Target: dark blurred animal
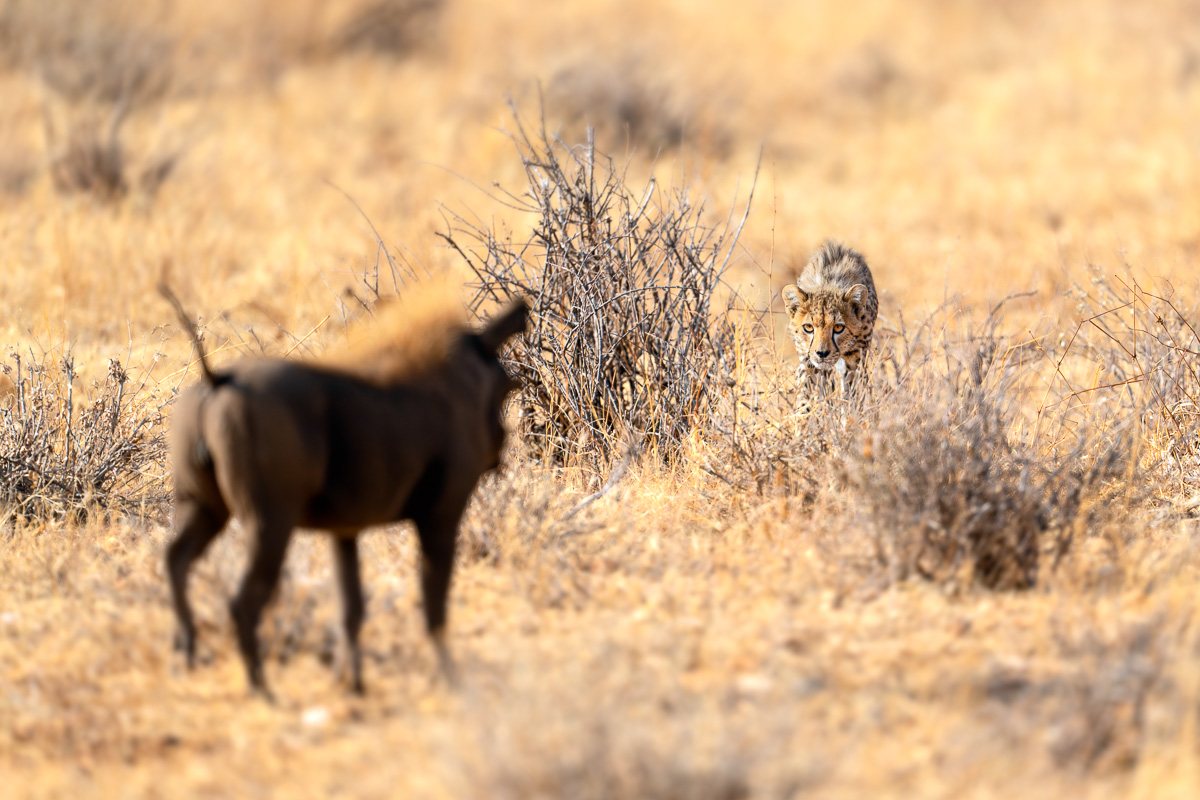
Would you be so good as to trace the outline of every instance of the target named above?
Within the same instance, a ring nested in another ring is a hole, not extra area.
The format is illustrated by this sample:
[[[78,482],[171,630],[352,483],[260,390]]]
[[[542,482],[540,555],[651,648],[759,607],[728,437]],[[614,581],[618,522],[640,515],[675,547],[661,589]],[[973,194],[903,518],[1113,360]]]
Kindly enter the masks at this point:
[[[527,308],[521,301],[474,333],[463,324],[409,325],[409,340],[384,338],[379,344],[354,352],[342,363],[316,364],[265,358],[249,359],[217,371],[209,367],[196,329],[166,285],[159,286],[191,334],[199,356],[203,379],[176,400],[169,441],[175,483],[175,537],[165,557],[179,630],[176,643],[193,666],[197,634],[185,589],[190,568],[234,514],[249,531],[253,550],[247,574],[230,606],[251,688],[269,698],[256,636],[262,612],[278,581],[288,541],[295,527],[322,529],[333,535],[352,689],[363,692],[358,635],[365,615],[356,537],[366,526],[413,520],[422,552],[421,578],[425,620],[444,674],[453,682],[453,666],[445,641],[446,606],[460,518],[480,476],[498,466],[505,438],[501,406],[515,385],[497,358],[503,343],[525,329]]]

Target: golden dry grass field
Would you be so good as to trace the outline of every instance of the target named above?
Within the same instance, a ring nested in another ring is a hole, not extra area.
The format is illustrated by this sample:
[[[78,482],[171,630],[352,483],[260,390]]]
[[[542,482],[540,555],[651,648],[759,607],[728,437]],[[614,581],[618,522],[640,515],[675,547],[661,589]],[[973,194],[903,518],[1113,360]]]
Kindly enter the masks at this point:
[[[0,418],[8,510],[0,539],[0,793],[7,797],[271,796],[573,798],[905,797],[1186,798],[1200,795],[1200,533],[1197,525],[1200,263],[1200,5],[1192,0],[862,0],[682,0],[544,3],[257,0],[253,3],[9,0],[0,6],[0,335],[9,372]],[[154,288],[164,271],[201,323],[215,364],[260,352],[312,358],[344,339],[385,247],[415,271],[471,273],[442,237],[453,214],[526,238],[537,217],[499,203],[496,188],[525,191],[509,97],[525,122],[582,143],[589,123],[632,185],[686,186],[710,226],[741,213],[757,169],[752,206],[725,277],[744,307],[775,308],[774,324],[736,327],[737,356],[709,419],[691,426],[669,459],[647,447],[601,498],[572,514],[614,467],[577,449],[553,464],[515,436],[504,473],[484,481],[464,523],[449,626],[462,686],[443,686],[421,623],[414,537],[403,525],[364,537],[366,697],[352,697],[338,680],[337,592],[326,540],[298,536],[262,631],[275,705],[249,698],[226,607],[244,568],[248,543],[235,525],[200,562],[190,584],[202,634],[200,666],[189,675],[170,646],[173,624],[161,560],[170,532],[162,450],[124,457],[130,483],[74,501],[28,495],[49,473],[17,473],[14,458],[158,441],[174,390],[196,378],[189,341]],[[777,295],[824,237],[839,238],[867,255],[882,299],[871,395],[858,406],[833,399],[808,420],[792,416],[795,362]],[[987,580],[978,553],[989,535],[1035,579]],[[71,413],[77,438],[27,433]],[[70,353],[75,374],[68,397],[59,362]]]

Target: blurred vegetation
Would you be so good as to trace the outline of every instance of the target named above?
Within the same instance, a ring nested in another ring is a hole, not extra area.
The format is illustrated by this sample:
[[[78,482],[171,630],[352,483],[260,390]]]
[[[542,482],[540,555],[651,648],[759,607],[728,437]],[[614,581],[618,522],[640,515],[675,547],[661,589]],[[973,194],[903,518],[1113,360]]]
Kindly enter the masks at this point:
[[[1194,796],[1197,598],[1199,197],[1197,8],[1190,0],[960,1],[665,3],[600,0],[537,7],[466,0],[264,0],[249,4],[103,0],[0,0],[0,341],[19,354],[0,400],[8,524],[0,532],[0,769],[13,796],[286,793],[448,797]],[[215,544],[193,579],[205,650],[200,674],[178,681],[162,569],[162,399],[190,376],[191,347],[153,291],[164,270],[200,317],[215,363],[245,355],[316,356],[416,276],[450,271],[481,290],[474,311],[485,317],[512,291],[537,297],[544,333],[511,353],[527,384],[506,469],[484,482],[464,521],[449,636],[465,679],[457,695],[438,688],[415,606],[412,538],[402,529],[364,537],[372,696],[346,699],[327,670],[338,654],[333,569],[323,538],[299,539],[264,634],[273,664],[290,659],[275,710],[247,705],[231,637],[219,634],[247,546],[238,529]],[[795,416],[794,358],[774,296],[826,236],[865,252],[883,300],[868,389],[855,399],[826,397],[808,418]]]

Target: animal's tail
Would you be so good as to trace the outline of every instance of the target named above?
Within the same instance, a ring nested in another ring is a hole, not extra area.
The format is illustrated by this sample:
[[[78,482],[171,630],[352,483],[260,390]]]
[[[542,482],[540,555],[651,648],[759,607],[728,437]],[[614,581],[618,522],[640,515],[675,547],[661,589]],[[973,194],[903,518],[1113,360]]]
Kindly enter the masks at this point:
[[[211,386],[216,386],[221,382],[219,378],[211,369],[207,361],[203,345],[195,324],[185,311],[181,302],[169,287],[164,279],[158,286],[159,293],[171,304],[190,336],[197,351],[204,381]]]

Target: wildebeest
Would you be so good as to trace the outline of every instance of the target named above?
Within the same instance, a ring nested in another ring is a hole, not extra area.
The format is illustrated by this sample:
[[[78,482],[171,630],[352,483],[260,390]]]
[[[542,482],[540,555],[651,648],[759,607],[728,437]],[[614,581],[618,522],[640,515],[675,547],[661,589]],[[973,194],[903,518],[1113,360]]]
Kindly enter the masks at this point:
[[[176,642],[193,666],[197,633],[185,590],[190,567],[234,514],[249,532],[253,549],[249,569],[231,606],[239,647],[252,689],[268,697],[256,633],[263,610],[277,583],[288,542],[295,527],[322,529],[333,535],[353,690],[363,692],[358,634],[365,614],[356,537],[365,527],[405,520],[414,521],[422,554],[421,580],[426,624],[444,673],[452,680],[453,668],[444,638],[447,599],[460,517],[481,475],[498,466],[505,438],[501,406],[515,385],[497,357],[507,339],[525,330],[527,306],[521,301],[474,333],[462,324],[440,325],[410,333],[423,357],[410,357],[403,344],[386,341],[345,363],[316,364],[269,358],[249,358],[217,371],[210,368],[197,332],[176,297],[164,285],[159,288],[175,308],[196,346],[203,379],[176,399],[169,442],[175,482],[175,536],[165,557],[179,629]]]

